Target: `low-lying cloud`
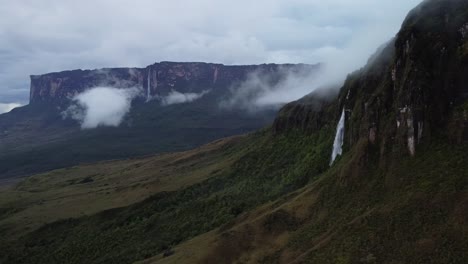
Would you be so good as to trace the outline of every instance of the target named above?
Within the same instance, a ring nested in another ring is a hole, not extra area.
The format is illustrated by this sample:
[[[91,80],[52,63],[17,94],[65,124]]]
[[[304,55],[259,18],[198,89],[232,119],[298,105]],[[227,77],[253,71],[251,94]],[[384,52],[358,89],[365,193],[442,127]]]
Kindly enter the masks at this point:
[[[15,103],[0,103],[0,114],[7,113],[14,109],[15,108],[22,106],[21,104]]]
[[[199,99],[209,92],[208,90],[200,93],[181,93],[177,91],[173,90],[166,96],[161,98],[161,103],[166,106],[169,105],[177,104],[186,103],[192,102]]]
[[[254,111],[267,108],[277,108],[284,104],[298,99],[310,92],[310,84],[319,77],[320,72],[319,68],[313,68],[306,66],[300,68],[290,69],[281,68],[275,73],[268,73],[261,71],[257,71],[249,74],[246,80],[230,88],[230,97],[220,102],[221,108],[239,108],[253,112]]]
[[[136,97],[141,92],[138,88],[120,89],[109,87],[95,87],[77,95],[72,98],[73,102],[62,114],[64,118],[70,118],[80,122],[82,129],[91,129],[100,126],[119,126],[123,120],[126,114],[130,111],[132,99]]]
[[[250,74],[246,80],[239,85],[231,88],[232,97],[220,103],[222,107],[247,109],[249,111],[254,111],[266,108],[278,108],[289,102],[297,100],[315,91],[319,88],[329,87],[329,89],[340,89],[348,74],[365,66],[368,60],[384,42],[388,42],[391,38],[388,31],[384,32],[376,27],[369,27],[367,31],[357,35],[349,43],[340,49],[330,47],[317,51],[315,55],[320,58],[321,66],[319,70],[315,71],[300,71],[298,72],[287,70],[280,71],[279,75],[282,79],[278,82],[272,82],[272,76],[261,72],[257,72]],[[326,89],[320,89],[322,92]]]

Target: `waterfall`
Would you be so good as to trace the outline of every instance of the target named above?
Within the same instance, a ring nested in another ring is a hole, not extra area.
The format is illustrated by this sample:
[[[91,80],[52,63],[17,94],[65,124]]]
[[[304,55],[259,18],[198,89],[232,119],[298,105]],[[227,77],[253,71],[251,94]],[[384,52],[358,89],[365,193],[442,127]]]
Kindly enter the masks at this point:
[[[338,155],[342,155],[342,148],[344,139],[345,127],[345,111],[343,108],[342,114],[338,123],[334,142],[333,146],[333,150],[331,158],[330,166],[331,166]]]
[[[149,68],[148,70],[147,85],[147,96],[146,100],[149,101],[151,96],[150,89],[151,85],[151,81],[150,76],[151,78],[151,72]]]

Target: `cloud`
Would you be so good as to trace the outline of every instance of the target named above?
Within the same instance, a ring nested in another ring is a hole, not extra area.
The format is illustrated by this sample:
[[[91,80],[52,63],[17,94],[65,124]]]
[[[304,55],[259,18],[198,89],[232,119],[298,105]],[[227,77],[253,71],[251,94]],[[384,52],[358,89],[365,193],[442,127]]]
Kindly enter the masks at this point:
[[[200,93],[181,93],[174,90],[173,89],[167,96],[160,98],[162,105],[166,105],[164,106],[175,104],[187,103],[192,102],[199,99],[209,92],[208,90]]]
[[[126,114],[130,111],[132,99],[136,97],[141,92],[138,88],[120,89],[109,87],[96,87],[77,95],[72,99],[74,103],[69,106],[62,114],[64,118],[70,118],[79,121],[82,129],[88,129],[95,128],[99,126],[119,126]]]
[[[22,106],[21,104],[15,103],[0,103],[0,114],[6,113],[9,112],[15,108]]]
[[[408,11],[421,0],[396,0],[392,1],[366,0],[357,1],[347,0],[259,0],[255,1],[243,0],[234,1],[224,0],[177,0],[173,1],[151,0],[92,0],[72,1],[50,0],[38,1],[25,0],[21,1],[4,1],[0,7],[0,98],[5,102],[28,102],[29,75],[68,69],[125,66],[145,66],[158,61],[201,61],[233,64],[284,63],[313,63],[320,62],[330,54],[337,57],[360,36],[373,37],[373,43],[382,43],[395,34]],[[370,28],[381,29],[367,34]]]
[[[279,68],[275,74],[261,71],[257,71],[249,74],[243,82],[230,88],[230,95],[224,100],[220,102],[220,108],[237,109],[244,109],[253,112],[267,108],[278,108],[284,104],[298,99],[311,92],[312,84],[321,76],[321,71],[316,68],[312,68],[304,66],[293,70],[288,68]]]
[[[375,25],[368,25],[365,31],[355,34],[352,39],[340,48],[330,46],[319,48],[309,54],[321,61],[321,69],[316,72],[311,72],[303,71],[299,72],[285,71],[279,72],[283,79],[278,83],[271,83],[271,77],[261,72],[256,72],[248,76],[246,80],[232,90],[232,98],[222,102],[220,106],[224,107],[245,109],[249,111],[254,111],[265,108],[277,108],[289,102],[297,100],[321,88],[337,89],[341,87],[348,74],[366,65],[368,60],[382,45],[390,40],[392,36],[388,38],[388,32]]]

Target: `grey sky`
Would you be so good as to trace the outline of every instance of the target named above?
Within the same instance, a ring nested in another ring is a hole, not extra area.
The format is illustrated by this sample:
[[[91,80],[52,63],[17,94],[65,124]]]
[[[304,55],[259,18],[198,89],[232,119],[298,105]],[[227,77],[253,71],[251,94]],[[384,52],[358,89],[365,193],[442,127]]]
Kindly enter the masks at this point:
[[[121,66],[144,66],[159,61],[200,61],[230,64],[285,63],[313,63],[343,57],[343,63],[360,65],[378,46],[395,34],[408,11],[421,0],[395,0],[391,1],[377,0],[255,0],[174,0],[170,1],[154,0],[83,0],[79,1],[65,0],[0,0],[0,103],[27,103],[29,95],[29,75],[78,68],[95,68]],[[345,58],[348,53],[355,53],[349,58]]]

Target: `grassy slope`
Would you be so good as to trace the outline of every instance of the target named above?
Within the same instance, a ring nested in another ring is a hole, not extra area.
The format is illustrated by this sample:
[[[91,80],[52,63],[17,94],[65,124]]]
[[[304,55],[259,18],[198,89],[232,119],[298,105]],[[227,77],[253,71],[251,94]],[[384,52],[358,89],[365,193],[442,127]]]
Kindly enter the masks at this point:
[[[70,262],[79,263],[91,261],[97,263],[111,262],[116,263],[126,263],[146,258],[161,252],[166,248],[225,224],[234,219],[240,214],[261,204],[277,198],[304,185],[328,167],[328,160],[332,135],[329,128],[325,128],[319,133],[305,135],[293,132],[286,135],[272,135],[270,131],[264,131],[250,136],[231,149],[224,152],[228,157],[240,157],[230,166],[220,164],[224,169],[205,181],[178,190],[159,193],[141,202],[126,207],[110,210],[91,216],[86,216],[73,220],[68,220],[52,223],[24,236],[17,241],[4,246],[5,262],[39,263]],[[225,157],[215,163],[225,162]],[[200,165],[199,160],[195,163]]]
[[[460,8],[451,9],[449,1],[425,1],[430,5],[416,28],[409,24],[400,34],[396,41],[396,52],[389,48],[380,56],[383,62],[379,65],[372,65],[348,79],[337,103],[351,109],[351,115],[347,122],[347,129],[344,149],[346,154],[335,166],[305,188],[290,194],[239,217],[228,226],[203,235],[180,245],[175,250],[175,255],[163,259],[160,255],[145,261],[149,263],[189,263],[193,260],[209,263],[450,263],[468,263],[468,163],[466,157],[468,151],[466,130],[468,109],[467,102],[460,102],[464,97],[450,98],[445,93],[458,86],[443,85],[451,81],[462,84],[458,87],[463,92],[466,81],[466,59],[454,54],[460,43],[454,43],[461,19],[466,21],[466,1],[454,1]],[[417,145],[415,158],[409,156],[406,145],[407,127],[399,130],[395,128],[396,113],[404,104],[426,109],[424,137]],[[393,67],[400,65],[407,39],[413,39],[411,31],[425,32],[416,38],[415,45],[410,53],[411,59],[405,67]],[[433,67],[440,53],[433,43],[442,43],[451,46],[451,57],[441,62],[440,68]],[[369,144],[371,128],[377,128],[377,141],[373,144]],[[398,68],[396,83],[392,82],[391,71]],[[460,101],[455,108],[446,106],[452,101]],[[297,119],[297,113],[293,111],[291,121]],[[351,91],[349,101],[346,94]],[[444,21],[454,23],[448,26]],[[438,126],[430,127],[431,123]]]
[[[468,164],[465,156],[468,151],[468,145],[450,146],[446,144],[435,143],[425,146],[420,155],[413,158],[406,156],[395,157],[395,162],[390,169],[355,167],[361,157],[356,154],[368,145],[361,141],[360,147],[345,155],[337,166],[306,187],[260,207],[239,217],[230,224],[228,228],[223,228],[207,233],[181,244],[175,248],[175,254],[164,259],[160,254],[142,263],[193,263],[193,261],[205,263],[364,263],[465,263],[468,258],[468,245],[466,241],[468,234]],[[350,174],[351,168],[359,172]]]
[[[196,183],[219,174],[232,163],[236,156],[229,154],[228,150],[236,143],[242,141],[244,137],[235,137],[217,141],[193,150],[179,153],[165,154],[147,158],[105,162],[56,170],[46,173],[33,176],[23,181],[13,188],[6,188],[0,192],[0,230],[7,238],[13,238],[36,229],[41,225],[61,219],[86,215],[91,215],[103,210],[133,204],[159,192],[176,190]]]
[[[369,145],[367,139],[362,139],[350,148],[331,170],[327,170],[333,133],[333,129],[326,125],[316,133],[292,131],[282,134],[273,134],[267,130],[248,136],[233,146],[220,152],[225,154],[213,164],[232,158],[222,171],[202,182],[169,192],[162,192],[145,200],[126,207],[110,210],[94,215],[52,223],[24,236],[17,241],[3,245],[3,263],[60,263],[65,262],[126,263],[152,257],[144,263],[191,263],[195,262],[216,263],[244,262],[257,263],[362,263],[463,263],[467,258],[468,217],[466,205],[468,200],[468,164],[465,157],[468,150],[466,143],[456,145],[449,143],[448,135],[433,136],[431,140],[419,146],[416,157],[410,157],[404,148],[391,154],[383,161],[377,158],[375,146]],[[163,259],[161,251],[176,245],[175,255]],[[202,170],[204,155],[198,155],[191,161]],[[458,120],[466,109],[462,105],[453,120]]]

